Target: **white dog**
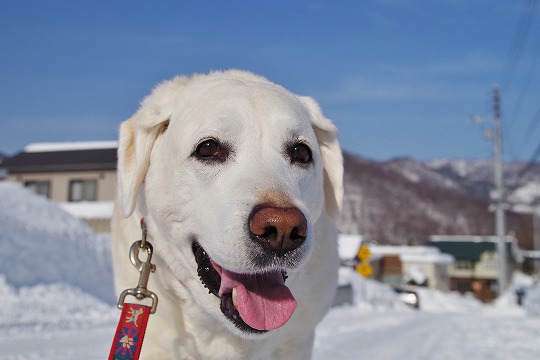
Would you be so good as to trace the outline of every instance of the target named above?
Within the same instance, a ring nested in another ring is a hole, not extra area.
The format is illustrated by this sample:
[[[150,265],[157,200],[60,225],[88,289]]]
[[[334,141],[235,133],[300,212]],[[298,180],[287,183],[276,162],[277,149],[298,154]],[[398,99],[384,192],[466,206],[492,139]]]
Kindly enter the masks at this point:
[[[150,316],[141,359],[307,359],[311,357],[315,327],[329,309],[337,284],[338,263],[335,220],[341,208],[343,165],[335,128],[311,98],[297,96],[261,77],[242,71],[227,71],[189,77],[177,77],[158,86],[143,102],[139,110],[121,125],[118,156],[119,194],[113,221],[112,248],[117,292],[137,285],[138,273],[128,259],[130,245],[141,236],[139,222],[142,217],[148,228],[148,239],[154,247],[152,261],[158,268],[150,277],[148,288],[160,297],[157,312]]]

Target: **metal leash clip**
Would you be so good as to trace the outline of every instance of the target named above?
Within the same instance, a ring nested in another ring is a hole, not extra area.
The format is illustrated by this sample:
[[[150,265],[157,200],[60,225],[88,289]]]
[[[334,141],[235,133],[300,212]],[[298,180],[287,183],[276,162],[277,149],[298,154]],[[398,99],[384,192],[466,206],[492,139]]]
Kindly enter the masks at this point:
[[[146,238],[147,234],[146,227],[141,220],[142,232],[142,239],[133,243],[130,249],[130,260],[140,273],[139,281],[137,287],[125,290],[119,295],[118,308],[122,310],[126,296],[130,295],[140,300],[147,298],[152,298],[152,303],[150,313],[154,314],[156,310],[158,302],[158,298],[156,294],[149,290],[147,288],[150,272],[155,272],[156,268],[155,264],[150,263],[153,251],[153,248],[150,242],[148,242]],[[147,258],[144,262],[139,259],[139,250],[146,250],[147,254]]]

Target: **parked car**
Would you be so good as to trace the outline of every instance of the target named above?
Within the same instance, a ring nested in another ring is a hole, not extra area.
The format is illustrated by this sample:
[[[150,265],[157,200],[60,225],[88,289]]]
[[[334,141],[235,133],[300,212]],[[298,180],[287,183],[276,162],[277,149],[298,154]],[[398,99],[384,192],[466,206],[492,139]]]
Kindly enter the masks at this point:
[[[393,290],[398,294],[398,296],[402,302],[411,307],[415,309],[419,309],[420,307],[420,301],[419,296],[417,292],[409,288],[396,286],[392,286]]]

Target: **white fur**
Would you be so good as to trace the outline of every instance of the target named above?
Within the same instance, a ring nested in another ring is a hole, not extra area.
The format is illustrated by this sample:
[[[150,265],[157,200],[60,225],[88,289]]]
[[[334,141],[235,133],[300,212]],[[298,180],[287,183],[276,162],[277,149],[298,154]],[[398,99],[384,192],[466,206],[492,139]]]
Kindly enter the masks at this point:
[[[143,102],[139,110],[121,125],[118,156],[119,195],[113,218],[113,259],[117,292],[136,286],[139,275],[128,259],[129,246],[140,236],[139,219],[144,217],[154,249],[153,261],[157,267],[156,273],[151,274],[148,288],[158,294],[159,302],[156,314],[150,316],[141,359],[310,359],[315,326],[327,312],[336,288],[338,260],[336,245],[337,232],[335,222],[341,206],[343,170],[341,152],[334,127],[311,98],[297,96],[261,77],[246,72],[228,71],[172,79],[159,85]],[[295,206],[304,213],[309,225],[303,260],[288,270],[287,284],[299,304],[290,320],[282,327],[263,335],[245,335],[223,316],[219,307],[219,299],[208,293],[199,280],[191,245],[195,238],[216,262],[229,270],[241,273],[260,271],[248,256],[252,241],[248,235],[248,217],[254,206],[267,202]],[[225,163],[207,164],[191,156],[200,140],[215,138],[230,145],[233,150]],[[303,167],[292,164],[284,150],[287,143],[298,140],[308,143],[313,151],[313,165]]]

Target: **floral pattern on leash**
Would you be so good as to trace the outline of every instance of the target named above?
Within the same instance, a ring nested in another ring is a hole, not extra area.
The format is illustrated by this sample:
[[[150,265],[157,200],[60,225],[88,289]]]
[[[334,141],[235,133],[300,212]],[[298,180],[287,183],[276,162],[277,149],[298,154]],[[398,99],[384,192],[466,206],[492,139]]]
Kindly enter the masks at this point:
[[[148,306],[128,303],[124,303],[119,323],[116,332],[109,357],[109,360],[138,360],[141,350],[147,323],[151,308]]]

